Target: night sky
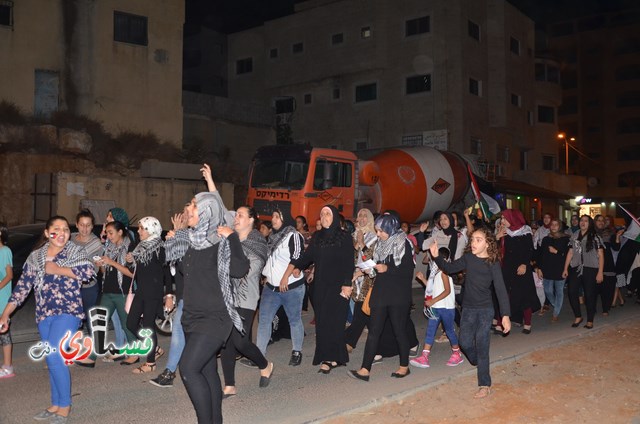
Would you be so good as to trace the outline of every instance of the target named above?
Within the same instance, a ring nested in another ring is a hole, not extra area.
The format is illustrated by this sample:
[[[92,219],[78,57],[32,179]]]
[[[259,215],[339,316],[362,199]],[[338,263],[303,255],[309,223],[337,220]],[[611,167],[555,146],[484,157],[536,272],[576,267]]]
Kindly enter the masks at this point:
[[[264,21],[278,18],[293,13],[294,9],[294,4],[303,0],[186,0],[186,34],[202,25],[224,33],[230,33],[261,25]],[[565,19],[634,7],[638,7],[638,0],[508,0],[540,25]]]

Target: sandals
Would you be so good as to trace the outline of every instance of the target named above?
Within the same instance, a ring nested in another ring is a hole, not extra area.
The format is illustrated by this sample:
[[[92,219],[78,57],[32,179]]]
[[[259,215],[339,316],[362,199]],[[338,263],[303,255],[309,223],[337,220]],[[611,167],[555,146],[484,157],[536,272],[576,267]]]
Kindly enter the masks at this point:
[[[326,374],[330,374],[331,370],[333,370],[333,369],[341,366],[345,366],[345,364],[341,364],[336,362],[324,361],[321,363],[321,367],[318,371],[318,373]],[[323,368],[323,367],[327,367],[328,368]]]
[[[489,386],[479,386],[478,390],[474,396],[475,399],[480,399],[488,397],[491,393],[491,387]]]
[[[132,370],[132,373],[137,374],[141,374],[155,371],[157,367],[158,366],[154,363],[148,363],[148,362]]]
[[[156,361],[165,354],[165,352],[162,348],[158,347],[157,347],[155,351],[155,359]]]

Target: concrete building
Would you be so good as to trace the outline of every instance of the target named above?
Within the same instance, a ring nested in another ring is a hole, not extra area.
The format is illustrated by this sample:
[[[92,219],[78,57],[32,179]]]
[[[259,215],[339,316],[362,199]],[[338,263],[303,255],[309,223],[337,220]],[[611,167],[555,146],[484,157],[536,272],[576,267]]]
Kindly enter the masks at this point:
[[[547,28],[549,52],[558,58],[561,71],[563,104],[558,111],[559,129],[568,136],[576,139],[576,147],[588,157],[582,156],[571,148],[569,158],[569,172],[588,176],[588,192],[585,198],[589,198],[591,206],[584,209],[592,214],[609,213],[616,215],[615,203],[626,203],[627,208],[639,213],[638,200],[640,196],[640,101],[640,7],[634,5],[632,9],[557,22]]]
[[[12,1],[2,0],[0,4],[0,70],[4,82],[0,85],[0,99],[14,103],[26,112],[46,117],[56,110],[65,110],[101,121],[107,130],[114,133],[123,130],[155,133],[161,140],[180,144],[182,139],[182,30],[184,19],[184,0],[159,0],[152,2],[140,0],[105,0],[97,1],[30,0]]]
[[[362,152],[372,149],[406,145],[428,145],[472,156],[484,170],[486,178],[501,183],[497,188],[504,193],[507,205],[531,211],[530,217],[537,220],[542,206],[534,197],[549,197],[555,209],[556,198],[568,198],[570,194],[584,193],[584,180],[565,178],[558,172],[558,161],[556,108],[561,104],[559,81],[535,82],[534,23],[505,0],[438,0],[431,2],[412,0],[397,2],[389,0],[310,0],[296,4],[294,15],[266,22],[263,26],[229,35],[229,98],[250,99],[276,108],[280,136],[319,147],[331,147]],[[528,196],[524,204],[517,204],[518,194]]]

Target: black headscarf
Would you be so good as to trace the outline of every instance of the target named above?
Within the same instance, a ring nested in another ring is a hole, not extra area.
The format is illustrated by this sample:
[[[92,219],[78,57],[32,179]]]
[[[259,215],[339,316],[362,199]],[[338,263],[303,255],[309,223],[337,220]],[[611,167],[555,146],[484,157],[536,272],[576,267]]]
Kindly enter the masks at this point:
[[[331,210],[333,218],[332,222],[329,228],[322,228],[317,234],[317,242],[320,247],[328,246],[342,246],[344,235],[348,235],[340,226],[340,213],[333,205],[326,205],[321,209],[328,208]],[[350,243],[350,236],[349,241]]]
[[[451,259],[458,259],[454,256],[456,256],[458,240],[458,230],[455,229],[455,222],[453,217],[450,212],[442,212],[440,216],[444,214],[449,218],[450,224],[447,229],[442,229],[445,235],[450,236],[450,239],[448,247],[451,254]]]
[[[277,230],[273,227],[268,239],[269,255],[273,253],[288,234],[296,232],[295,223],[289,215],[285,215],[281,210],[277,209],[273,211],[278,215],[282,222],[281,227]]]

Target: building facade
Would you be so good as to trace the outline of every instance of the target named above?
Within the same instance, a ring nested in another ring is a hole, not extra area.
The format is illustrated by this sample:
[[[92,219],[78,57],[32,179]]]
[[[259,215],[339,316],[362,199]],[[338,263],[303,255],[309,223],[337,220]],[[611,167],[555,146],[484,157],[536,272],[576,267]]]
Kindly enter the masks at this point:
[[[627,208],[639,213],[638,202],[640,194],[640,9],[637,5],[631,9],[613,13],[602,14],[553,23],[547,28],[548,50],[560,62],[563,100],[558,112],[559,129],[569,137],[575,138],[575,146],[580,152],[570,149],[569,162],[569,172],[588,176],[588,195],[591,213],[610,213],[615,216],[615,203],[625,203]]]
[[[101,121],[107,130],[114,133],[123,130],[154,133],[162,140],[180,145],[182,138],[182,32],[184,18],[184,2],[180,0],[159,0],[152,2],[140,0],[105,0],[97,1],[27,0],[14,1],[2,0],[0,4],[0,71],[4,81],[0,86],[0,99],[13,103],[25,111],[45,118],[53,112],[63,110]]]
[[[427,145],[467,155],[477,161],[487,180],[501,180],[510,205],[529,209],[530,205],[517,205],[515,195],[527,187],[509,185],[508,181],[519,180],[569,194],[584,192],[582,181],[563,177],[559,172],[556,111],[561,102],[559,81],[535,82],[534,23],[505,0],[440,0],[429,2],[410,0],[399,2],[387,0],[311,0],[297,4],[293,15],[267,22],[263,26],[229,35],[229,98],[250,99],[275,108],[279,126],[289,131],[278,131],[294,142],[305,142],[318,147],[333,147],[362,153],[368,150],[399,146]],[[537,218],[539,204],[530,215]]]

